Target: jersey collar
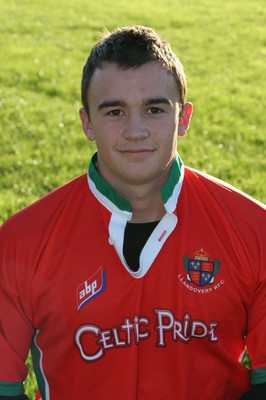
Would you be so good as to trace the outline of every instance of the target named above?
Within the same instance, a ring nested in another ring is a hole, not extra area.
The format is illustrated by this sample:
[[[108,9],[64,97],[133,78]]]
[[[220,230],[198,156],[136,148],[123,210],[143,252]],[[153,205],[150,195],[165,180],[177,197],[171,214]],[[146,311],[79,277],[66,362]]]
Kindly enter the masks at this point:
[[[95,196],[103,205],[113,213],[118,213],[129,221],[132,217],[132,210],[130,205],[127,200],[120,195],[116,190],[101,177],[97,170],[97,153],[95,153],[92,158],[89,165],[87,177],[88,179],[88,185]],[[184,165],[178,153],[172,166],[169,178],[165,185],[161,188],[161,193],[165,208],[167,213],[173,213],[175,209],[181,189],[184,177]]]

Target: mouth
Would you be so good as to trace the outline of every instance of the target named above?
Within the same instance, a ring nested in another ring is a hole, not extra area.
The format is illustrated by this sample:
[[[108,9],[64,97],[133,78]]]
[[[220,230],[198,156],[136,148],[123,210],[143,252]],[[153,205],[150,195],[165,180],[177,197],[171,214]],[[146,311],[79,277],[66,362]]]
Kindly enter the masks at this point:
[[[141,161],[145,160],[151,156],[154,153],[155,149],[137,148],[130,149],[132,148],[128,149],[124,149],[119,151],[122,157],[132,161]]]
[[[121,153],[132,154],[137,154],[150,153],[155,151],[155,149],[143,148],[133,148],[128,149],[124,149],[118,151]]]

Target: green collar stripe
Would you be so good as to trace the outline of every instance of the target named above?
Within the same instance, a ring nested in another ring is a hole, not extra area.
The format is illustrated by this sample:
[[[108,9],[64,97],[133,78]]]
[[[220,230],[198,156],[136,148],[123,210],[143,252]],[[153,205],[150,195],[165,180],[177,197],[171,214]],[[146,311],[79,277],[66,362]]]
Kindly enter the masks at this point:
[[[97,156],[97,154],[93,154],[92,161],[89,166],[88,173],[89,177],[94,183],[97,189],[101,194],[107,198],[113,203],[121,210],[128,211],[126,212],[130,212],[132,211],[130,206],[128,202],[121,196],[101,177],[96,168]]]
[[[24,387],[23,382],[10,382],[0,381],[0,396],[19,396],[24,394]]]
[[[93,156],[88,169],[88,179],[93,182],[95,186],[97,191],[105,198],[109,200],[113,204],[120,210],[128,213],[132,213],[131,207],[127,200],[122,197],[118,192],[101,177],[97,170],[97,152]],[[161,192],[162,198],[165,205],[171,199],[178,184],[180,184],[181,172],[183,165],[182,161],[178,153],[172,166],[169,178],[165,185],[162,187]]]
[[[266,368],[258,368],[260,369],[252,370],[251,371],[251,384],[254,385],[259,384],[266,383]]]
[[[161,189],[161,193],[164,204],[167,202],[172,195],[174,190],[176,186],[179,181],[181,175],[182,161],[179,155],[177,154],[175,161],[173,164],[168,181],[166,183]]]

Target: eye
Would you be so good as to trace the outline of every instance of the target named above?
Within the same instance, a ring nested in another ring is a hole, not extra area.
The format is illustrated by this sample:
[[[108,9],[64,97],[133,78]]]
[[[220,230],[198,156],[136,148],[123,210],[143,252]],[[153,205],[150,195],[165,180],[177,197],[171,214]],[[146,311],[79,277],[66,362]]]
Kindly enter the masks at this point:
[[[164,112],[164,110],[158,107],[150,107],[147,111],[147,113],[152,114],[159,114]]]
[[[123,114],[122,110],[118,109],[116,109],[109,111],[107,114],[107,115],[112,116],[119,116],[123,115]]]

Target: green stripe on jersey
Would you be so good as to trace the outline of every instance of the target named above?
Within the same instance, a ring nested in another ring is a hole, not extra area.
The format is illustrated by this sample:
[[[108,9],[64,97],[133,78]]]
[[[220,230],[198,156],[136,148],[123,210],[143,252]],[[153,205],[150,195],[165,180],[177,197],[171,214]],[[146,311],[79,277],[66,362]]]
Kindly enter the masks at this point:
[[[252,370],[251,371],[251,384],[254,385],[259,384],[266,383],[266,368],[258,368],[260,369]]]
[[[162,187],[161,192],[162,197],[164,204],[167,203],[167,202],[172,195],[175,188],[175,187],[179,181],[181,173],[182,161],[179,155],[177,154],[176,158],[172,166],[169,178],[165,185]]]
[[[42,400],[45,400],[47,395],[46,391],[45,378],[42,371],[42,354],[39,348],[36,343],[36,338],[38,335],[39,331],[36,331],[35,335],[33,338],[31,346],[31,353],[33,362],[34,370],[39,388],[42,395]]]
[[[113,187],[106,182],[100,175],[97,170],[97,152],[93,156],[88,169],[88,174],[89,178],[93,181],[98,191],[105,197],[119,208],[120,210],[132,213],[131,207],[127,200],[120,196],[118,192],[115,191]],[[178,153],[174,162],[172,166],[169,178],[165,185],[161,188],[161,193],[164,204],[166,204],[173,194],[174,190],[180,179],[182,165],[182,161]]]
[[[10,382],[0,381],[0,395],[3,396],[19,396],[24,394],[24,387],[23,382]]]
[[[104,196],[110,200],[113,203],[121,210],[125,211],[130,212],[132,211],[130,206],[126,199],[125,199],[121,196],[102,178],[98,172],[96,167],[97,159],[97,154],[96,152],[93,156],[91,161],[89,165],[88,174],[89,176],[96,186],[97,190]]]

